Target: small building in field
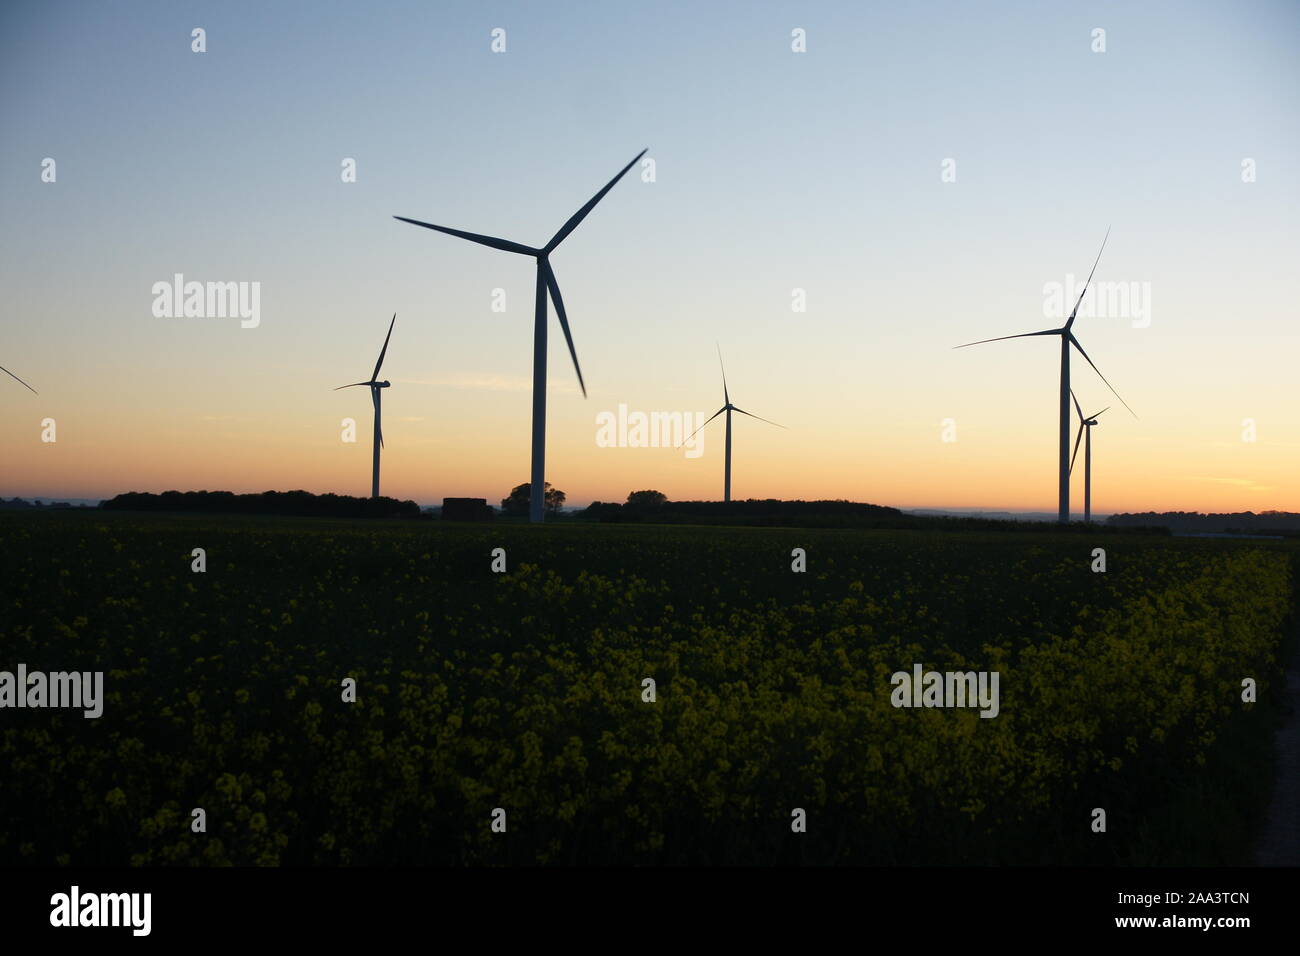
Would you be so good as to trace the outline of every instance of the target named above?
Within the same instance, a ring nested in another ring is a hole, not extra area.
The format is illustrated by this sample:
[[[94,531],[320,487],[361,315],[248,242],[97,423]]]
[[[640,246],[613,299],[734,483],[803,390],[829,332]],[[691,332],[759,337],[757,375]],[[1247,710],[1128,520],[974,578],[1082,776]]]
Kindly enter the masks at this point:
[[[492,521],[495,515],[493,509],[488,506],[486,499],[476,498],[444,498],[441,511],[441,520],[464,521]]]

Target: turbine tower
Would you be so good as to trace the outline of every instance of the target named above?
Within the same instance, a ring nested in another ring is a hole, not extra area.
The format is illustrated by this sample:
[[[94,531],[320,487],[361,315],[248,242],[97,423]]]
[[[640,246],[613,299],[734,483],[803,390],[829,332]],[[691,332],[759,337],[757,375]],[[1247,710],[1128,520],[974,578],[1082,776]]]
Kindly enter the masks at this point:
[[[1089,417],[1084,417],[1076,397],[1071,390],[1071,396],[1080,421],[1079,429],[1070,463],[1071,474],[1078,453],[1080,440],[1084,440],[1085,447],[1084,516],[1085,523],[1090,523],[1091,519],[1091,428],[1097,424],[1096,419],[1110,407],[1105,408]]]
[[[398,220],[444,233],[494,248],[535,258],[537,264],[535,302],[533,376],[532,448],[530,506],[530,522],[544,521],[544,486],[546,385],[547,369],[547,292],[553,301],[561,328],[564,334],[584,398],[586,392],[558,283],[549,261],[550,255],[582,221],[605,195],[648,150],[643,150],[564,224],[544,247],[536,248],[508,240],[467,232],[395,215]]]
[[[732,443],[731,432],[733,411],[779,427],[786,427],[762,418],[733,405],[730,401],[725,375],[725,366],[718,345],[718,351],[724,389],[724,405],[685,439],[684,444],[701,431],[710,422],[720,414],[726,413],[725,463],[724,470],[724,503],[729,503],[731,499],[731,457]]]
[[[1054,335],[1060,337],[1059,445],[1059,459],[1058,482],[1059,491],[1058,512],[1058,523],[1068,524],[1070,519],[1069,493],[1070,449],[1068,437],[1070,429],[1070,345],[1074,346],[1129,412],[1137,417],[1106,379],[1085,351],[1072,331],[1078,309],[1094,274],[1101,255],[1100,249],[1097,258],[1077,302],[1065,325],[1060,328],[1000,337],[968,343],[955,348],[963,348],[979,344],[1017,338]],[[1103,251],[1109,233],[1109,228],[1101,246]]]
[[[0,370],[30,390],[35,394],[39,394],[30,385],[8,370],[0,366]]]
[[[372,477],[372,498],[379,498],[380,454],[383,443],[381,423],[381,390],[390,387],[390,381],[379,381],[377,377],[383,362],[395,320],[396,315],[394,314],[380,354],[370,380],[338,387],[334,391],[350,387],[369,386],[374,410],[373,464]]]

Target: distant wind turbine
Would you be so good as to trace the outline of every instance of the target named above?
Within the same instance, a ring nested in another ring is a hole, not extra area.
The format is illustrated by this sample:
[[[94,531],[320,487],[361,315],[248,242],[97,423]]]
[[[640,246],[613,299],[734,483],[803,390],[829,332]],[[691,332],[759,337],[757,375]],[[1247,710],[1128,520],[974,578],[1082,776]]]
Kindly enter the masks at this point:
[[[350,387],[369,386],[374,410],[373,467],[372,476],[372,498],[378,498],[380,483],[380,453],[383,443],[381,423],[381,389],[390,387],[390,381],[379,381],[377,377],[383,362],[395,320],[396,315],[394,314],[380,354],[370,380],[338,387],[334,391]]]
[[[1130,413],[1137,417],[1106,379],[1084,350],[1072,330],[1078,310],[1096,269],[1101,253],[1101,249],[1074,309],[1066,323],[1062,328],[1007,336],[967,343],[955,348],[963,348],[979,344],[1016,338],[1053,335],[1061,336],[1061,361],[1059,404],[1059,485],[1058,522],[1067,525],[1070,519],[1069,498],[1070,449],[1068,437],[1070,429],[1070,386],[1069,349],[1072,344],[1094,369],[1102,380]],[[1109,228],[1101,246],[1102,251],[1109,236]]]
[[[395,215],[398,220],[431,229],[501,250],[534,257],[537,264],[535,301],[530,522],[544,521],[544,486],[546,384],[547,370],[547,292],[553,302],[566,340],[584,398],[586,391],[559,287],[548,257],[582,221],[605,195],[648,150],[643,150],[566,222],[544,247],[536,248],[508,240],[467,232]]]
[[[730,401],[725,375],[725,366],[718,345],[718,351],[724,389],[724,406],[697,428],[683,443],[687,442],[702,430],[705,426],[719,415],[726,413],[725,463],[724,474],[724,502],[731,502],[731,459],[732,441],[731,437],[732,411],[737,412],[778,427],[785,428],[784,426],[752,414],[734,405]]]
[[[0,370],[30,390],[35,394],[38,394],[34,388],[17,376],[8,370],[0,366]]]
[[[1110,407],[1105,408],[1089,417],[1084,417],[1076,397],[1071,390],[1071,395],[1080,423],[1079,429],[1070,463],[1071,474],[1078,453],[1080,440],[1084,440],[1086,432],[1085,446],[1084,519],[1085,523],[1091,522],[1091,428],[1097,424],[1096,419]]]

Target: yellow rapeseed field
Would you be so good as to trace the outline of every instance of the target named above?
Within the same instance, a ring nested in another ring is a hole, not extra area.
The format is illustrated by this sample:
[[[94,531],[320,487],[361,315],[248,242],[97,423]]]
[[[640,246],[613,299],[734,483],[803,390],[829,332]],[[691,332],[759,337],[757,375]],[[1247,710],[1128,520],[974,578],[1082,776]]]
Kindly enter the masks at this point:
[[[104,716],[35,709],[0,711],[0,864],[682,863],[1115,861],[1131,850],[1142,808],[1206,773],[1217,740],[1249,715],[1241,680],[1252,677],[1267,695],[1293,593],[1290,553],[1265,547],[1178,542],[1163,538],[631,527],[454,526],[89,515],[0,519],[4,573],[0,591],[0,669],[104,670]],[[912,667],[999,672],[1002,704],[994,720],[967,709],[893,707],[889,675]],[[1091,809],[1106,807],[1112,821],[1103,841],[1087,827]],[[791,572],[791,548],[807,549],[808,572]],[[1093,573],[1090,550],[1107,547],[1109,570]],[[492,548],[506,548],[507,572],[491,573]],[[206,548],[207,572],[191,572],[192,548]],[[807,834],[791,833],[792,809],[807,812]],[[507,832],[491,831],[493,809],[506,810]],[[192,809],[205,810],[207,832],[191,831]],[[343,701],[343,679],[356,680],[356,702]],[[645,678],[655,680],[655,702],[643,700]]]

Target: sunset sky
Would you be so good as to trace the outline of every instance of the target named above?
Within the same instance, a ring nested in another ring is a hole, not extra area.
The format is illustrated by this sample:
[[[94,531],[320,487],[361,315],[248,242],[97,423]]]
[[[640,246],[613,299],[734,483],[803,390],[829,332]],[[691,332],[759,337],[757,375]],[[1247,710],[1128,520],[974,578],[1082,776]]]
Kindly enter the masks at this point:
[[[655,163],[652,183],[635,166],[553,256],[589,393],[583,400],[553,310],[550,323],[547,478],[579,505],[653,487],[675,499],[722,498],[723,421],[709,424],[699,458],[673,448],[599,447],[597,415],[617,411],[713,413],[723,402],[715,343],[721,343],[734,403],[787,427],[735,420],[734,497],[843,498],[907,507],[1055,510],[1058,342],[1038,337],[953,350],[963,342],[1060,326],[1045,310],[1051,285],[1082,281],[1110,227],[1096,280],[1136,292],[1126,315],[1082,314],[1075,327],[1083,346],[1139,417],[1130,416],[1080,357],[1071,368],[1085,413],[1111,405],[1094,432],[1094,510],[1300,510],[1300,308],[1295,285],[1300,252],[1300,7],[1293,3],[888,4],[425,2],[413,3],[7,3],[0,7],[0,363],[41,393],[0,375],[0,497],[93,498],[169,488],[369,493],[371,410],[365,389],[331,390],[369,377],[392,314],[398,315],[385,367],[383,493],[432,505],[448,495],[499,499],[529,476],[534,262],[395,221],[395,214],[539,245],[643,147]],[[260,325],[243,329],[238,318],[156,318],[152,286],[181,273],[187,281],[260,282]],[[343,418],[357,419],[357,442],[341,441]],[[207,53],[191,52],[193,28],[206,30]],[[343,159],[356,159],[357,182],[341,182]],[[806,30],[807,53],[792,52],[792,30]],[[491,52],[493,28],[505,29],[506,52]],[[41,441],[45,418],[56,420],[57,442]],[[43,159],[55,159],[56,182],[42,182]],[[505,289],[506,312],[492,311],[494,289]],[[1081,467],[1071,503],[1082,510]]]

